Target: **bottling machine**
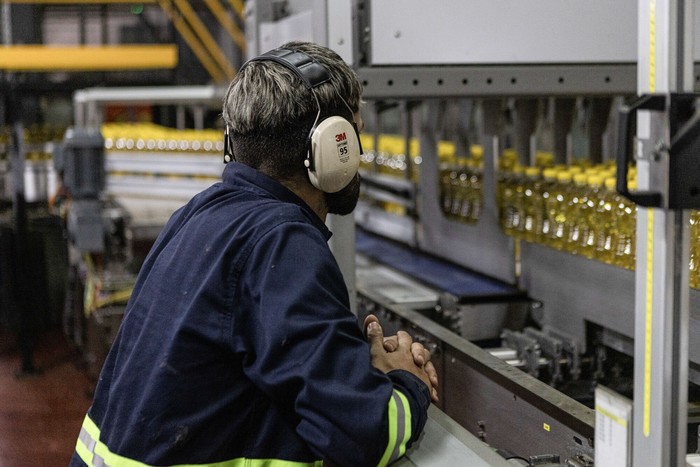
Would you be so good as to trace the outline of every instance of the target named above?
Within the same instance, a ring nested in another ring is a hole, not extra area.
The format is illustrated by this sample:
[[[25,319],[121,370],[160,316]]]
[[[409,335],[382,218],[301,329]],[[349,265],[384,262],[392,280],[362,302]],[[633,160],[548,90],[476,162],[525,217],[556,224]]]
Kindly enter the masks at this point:
[[[697,448],[698,298],[694,280],[695,247],[693,211],[698,207],[694,157],[697,134],[696,83],[700,16],[689,2],[579,2],[572,4],[543,0],[521,4],[449,1],[427,7],[423,2],[256,2],[249,4],[249,54],[260,53],[294,36],[322,40],[355,66],[364,85],[365,117],[372,136],[365,159],[363,199],[355,214],[355,271],[358,314],[377,312],[396,328],[410,329],[436,351],[444,384],[442,410],[489,445],[535,462],[577,465],[683,465]],[[557,208],[552,200],[566,197],[580,201],[585,195],[572,193],[575,185],[598,188],[585,198],[592,203],[603,197],[609,177],[617,177],[608,190],[627,196],[613,204],[624,206],[605,236],[626,238],[616,252],[603,242],[598,253],[575,240],[594,222],[578,208]],[[528,210],[513,210],[525,220],[519,229],[508,232],[506,195],[511,188],[548,196],[544,229],[569,229],[568,238],[542,240],[528,229]],[[527,168],[552,168],[568,186],[553,189],[527,183]],[[596,169],[597,182],[577,175],[573,168]],[[399,144],[388,142],[386,133],[398,134]],[[635,102],[637,95],[650,95],[642,103]],[[445,140],[455,146],[443,151]]]

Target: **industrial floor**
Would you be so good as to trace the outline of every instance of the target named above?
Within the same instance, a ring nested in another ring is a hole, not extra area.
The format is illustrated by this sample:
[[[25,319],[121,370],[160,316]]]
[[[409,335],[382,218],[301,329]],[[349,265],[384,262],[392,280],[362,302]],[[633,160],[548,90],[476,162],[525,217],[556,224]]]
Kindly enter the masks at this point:
[[[22,365],[15,334],[0,328],[0,467],[15,467],[38,466],[42,467],[67,466],[72,455],[83,418],[90,404],[93,384],[77,351],[69,345],[60,330],[45,330],[36,335],[33,360],[37,373],[29,375],[21,374]]]

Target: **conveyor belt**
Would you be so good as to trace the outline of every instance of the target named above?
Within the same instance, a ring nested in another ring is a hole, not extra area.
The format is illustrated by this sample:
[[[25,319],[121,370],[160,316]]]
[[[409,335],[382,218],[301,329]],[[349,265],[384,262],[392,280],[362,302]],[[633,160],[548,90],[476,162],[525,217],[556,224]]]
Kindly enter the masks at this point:
[[[524,292],[513,286],[466,269],[370,233],[357,227],[356,236],[356,251],[376,261],[401,272],[439,290],[455,297],[458,303],[474,303],[497,302],[520,300],[526,298]]]

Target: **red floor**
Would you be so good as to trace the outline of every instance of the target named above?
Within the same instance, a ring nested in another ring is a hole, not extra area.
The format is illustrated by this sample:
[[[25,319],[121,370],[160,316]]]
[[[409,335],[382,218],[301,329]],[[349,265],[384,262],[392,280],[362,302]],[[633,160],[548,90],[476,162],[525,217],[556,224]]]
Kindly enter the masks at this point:
[[[69,346],[60,331],[46,331],[37,335],[34,354],[34,364],[40,373],[27,377],[16,377],[22,366],[14,334],[0,330],[0,467],[52,466],[67,466],[73,451],[84,415],[90,404],[90,395],[93,385],[76,350]]]

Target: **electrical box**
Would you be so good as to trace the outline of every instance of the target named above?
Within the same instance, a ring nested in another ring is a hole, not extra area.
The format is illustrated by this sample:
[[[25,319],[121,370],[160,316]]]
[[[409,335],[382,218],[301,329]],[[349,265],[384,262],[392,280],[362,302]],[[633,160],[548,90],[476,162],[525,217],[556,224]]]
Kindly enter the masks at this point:
[[[104,140],[99,132],[73,129],[69,129],[66,133],[61,150],[61,156],[64,173],[64,182],[74,199],[96,199],[105,187],[104,146]]]

